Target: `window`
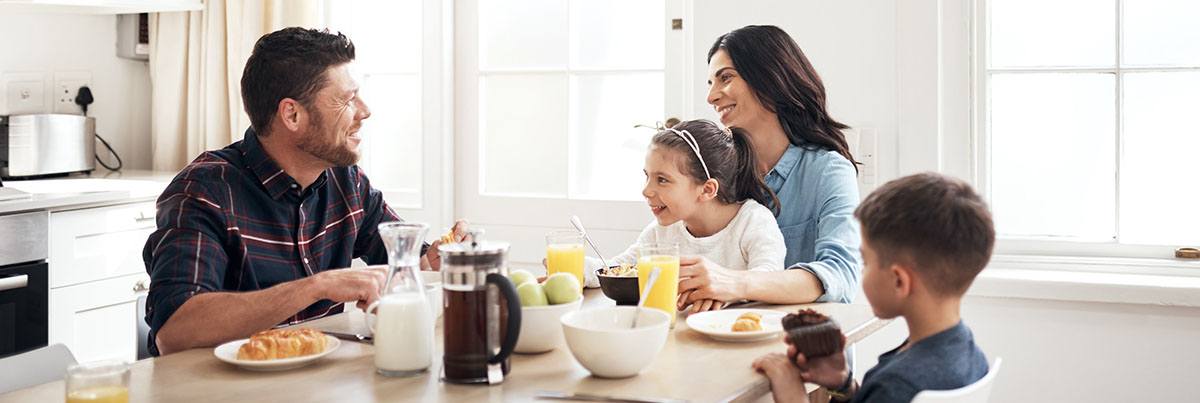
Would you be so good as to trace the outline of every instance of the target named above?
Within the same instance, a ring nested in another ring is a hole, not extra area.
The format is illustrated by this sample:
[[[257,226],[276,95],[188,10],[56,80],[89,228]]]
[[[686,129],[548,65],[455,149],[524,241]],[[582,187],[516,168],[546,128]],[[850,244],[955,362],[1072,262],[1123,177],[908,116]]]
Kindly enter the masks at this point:
[[[1193,213],[1200,196],[1195,178],[1200,169],[1200,56],[1200,3],[1182,0],[982,0],[978,46],[976,98],[979,114],[981,188],[989,195],[999,236],[1010,239],[1098,246],[1101,254],[1161,256],[1175,246],[1200,244],[1200,214]]]
[[[422,0],[403,0],[385,1],[332,2],[329,7],[329,24],[331,29],[340,31],[350,37],[356,45],[355,75],[360,85],[360,95],[373,114],[365,121],[361,130],[363,140],[359,147],[361,158],[358,164],[368,174],[373,186],[385,192],[387,202],[394,208],[422,209],[423,148],[422,121]]]
[[[652,131],[634,128],[637,123],[651,124],[665,119],[664,83],[665,57],[664,0],[535,0],[525,1],[479,0],[478,5],[478,108],[480,192],[485,195],[593,200],[641,200],[643,157]]]

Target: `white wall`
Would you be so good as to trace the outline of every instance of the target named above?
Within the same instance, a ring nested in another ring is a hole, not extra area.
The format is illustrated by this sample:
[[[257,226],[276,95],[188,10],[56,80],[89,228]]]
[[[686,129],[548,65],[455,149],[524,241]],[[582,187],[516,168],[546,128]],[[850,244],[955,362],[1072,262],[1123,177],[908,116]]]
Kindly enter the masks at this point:
[[[27,14],[0,10],[0,74],[38,72],[42,73],[46,81],[44,94],[49,99],[55,72],[78,71],[90,71],[95,102],[90,106],[88,114],[96,118],[96,131],[112,145],[123,160],[126,168],[148,169],[150,165],[150,119],[150,85],[147,62],[123,59],[116,57],[116,16],[36,13]],[[105,159],[103,147],[97,141],[97,151]],[[47,99],[47,114],[53,110]],[[107,172],[97,164],[98,173]]]

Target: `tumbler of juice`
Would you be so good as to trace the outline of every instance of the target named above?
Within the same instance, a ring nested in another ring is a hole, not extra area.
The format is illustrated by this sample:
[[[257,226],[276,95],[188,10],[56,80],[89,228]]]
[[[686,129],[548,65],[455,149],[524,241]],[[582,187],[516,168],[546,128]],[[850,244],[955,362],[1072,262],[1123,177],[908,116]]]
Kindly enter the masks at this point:
[[[560,272],[570,273],[578,279],[581,288],[584,283],[584,235],[577,231],[554,231],[546,236],[547,244],[546,255],[547,273],[548,275]]]
[[[671,328],[675,325],[676,313],[676,303],[678,291],[679,275],[679,256],[677,244],[657,244],[642,244],[637,247],[638,257],[637,266],[639,291],[645,307],[651,307],[667,312],[671,319]],[[659,268],[659,275],[655,282],[649,290],[645,289],[648,277],[655,267]]]

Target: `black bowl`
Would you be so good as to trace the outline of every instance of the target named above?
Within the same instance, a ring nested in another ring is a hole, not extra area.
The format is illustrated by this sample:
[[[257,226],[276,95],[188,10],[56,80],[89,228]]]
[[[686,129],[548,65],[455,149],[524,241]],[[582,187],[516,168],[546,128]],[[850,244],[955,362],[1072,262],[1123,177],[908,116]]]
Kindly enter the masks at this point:
[[[635,276],[609,276],[601,274],[604,269],[598,269],[596,273],[599,279],[602,291],[607,297],[616,301],[617,305],[637,305],[640,299],[638,285],[638,278]]]

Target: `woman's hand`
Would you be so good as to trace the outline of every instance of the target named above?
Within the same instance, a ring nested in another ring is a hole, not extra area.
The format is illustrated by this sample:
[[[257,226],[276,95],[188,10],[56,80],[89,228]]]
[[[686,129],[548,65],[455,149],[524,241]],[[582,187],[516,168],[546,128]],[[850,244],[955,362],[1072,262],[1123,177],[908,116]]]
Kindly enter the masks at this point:
[[[720,266],[702,257],[689,256],[680,258],[680,281],[679,285],[680,301],[679,305],[680,309],[704,300],[727,301],[732,301],[744,298],[744,273],[737,272]]]
[[[687,308],[688,304],[690,304],[693,313],[719,310],[724,308],[727,304],[721,301],[709,299],[696,301],[691,303],[687,302],[690,292],[679,294],[677,302],[677,308],[681,311]]]
[[[429,269],[436,271],[440,269],[440,253],[437,248],[443,243],[439,237],[433,241],[428,248],[424,257],[425,263],[427,263]],[[450,231],[455,242],[462,242],[467,234],[468,224],[467,220],[463,219],[459,219],[455,223]]]

